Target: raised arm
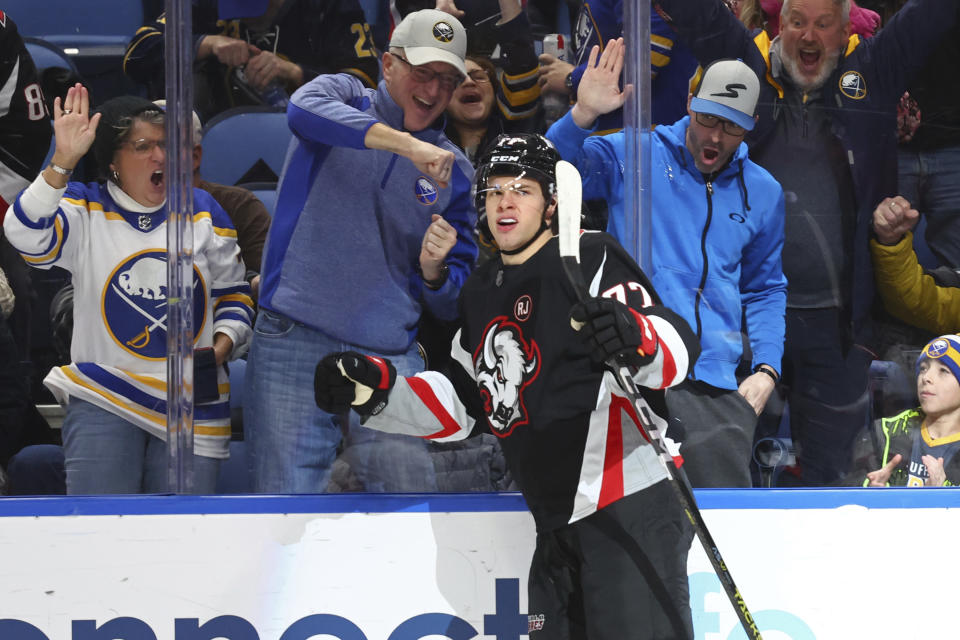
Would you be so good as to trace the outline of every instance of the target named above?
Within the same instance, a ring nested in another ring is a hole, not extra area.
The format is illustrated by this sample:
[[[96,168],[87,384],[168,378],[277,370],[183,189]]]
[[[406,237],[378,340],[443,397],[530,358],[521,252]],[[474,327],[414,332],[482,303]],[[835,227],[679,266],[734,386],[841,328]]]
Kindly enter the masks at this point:
[[[455,159],[454,153],[418,139],[406,132],[396,130],[382,123],[376,123],[368,129],[364,141],[366,148],[385,150],[410,159],[417,168],[438,182],[442,188],[446,188],[450,179]]]

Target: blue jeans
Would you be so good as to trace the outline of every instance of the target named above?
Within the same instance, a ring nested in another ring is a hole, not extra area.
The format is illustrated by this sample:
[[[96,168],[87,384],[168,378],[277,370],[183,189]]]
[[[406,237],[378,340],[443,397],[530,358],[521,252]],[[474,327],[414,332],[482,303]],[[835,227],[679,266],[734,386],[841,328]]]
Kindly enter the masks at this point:
[[[63,449],[60,445],[46,444],[26,446],[10,458],[7,469],[10,495],[62,495],[66,493],[66,480]]]
[[[948,147],[940,149],[920,152],[901,149],[898,154],[899,176],[899,194],[906,198],[923,216],[926,222],[925,240],[928,247],[939,264],[953,268],[960,268],[960,147]],[[925,266],[934,267],[938,265],[923,260],[922,243],[914,243],[922,245],[917,250]]]
[[[317,408],[314,399],[314,374],[318,362],[329,353],[350,350],[373,353],[360,347],[342,342],[275,312],[261,309],[258,315],[248,358],[244,392],[244,417],[245,439],[250,446],[255,491],[259,493],[320,493],[326,490],[342,433],[347,436],[343,456],[366,492],[432,492],[437,490],[435,474],[427,443],[419,438],[379,432],[360,426],[358,416],[352,410],[346,415],[331,415]],[[399,375],[412,375],[424,368],[415,343],[403,354],[374,354],[389,358]]]
[[[71,397],[62,426],[62,432],[66,473],[67,495],[165,493],[169,491],[166,442],[150,434],[119,416],[88,402]],[[194,487],[191,494],[214,494],[219,468],[220,460],[203,456],[193,455]]]

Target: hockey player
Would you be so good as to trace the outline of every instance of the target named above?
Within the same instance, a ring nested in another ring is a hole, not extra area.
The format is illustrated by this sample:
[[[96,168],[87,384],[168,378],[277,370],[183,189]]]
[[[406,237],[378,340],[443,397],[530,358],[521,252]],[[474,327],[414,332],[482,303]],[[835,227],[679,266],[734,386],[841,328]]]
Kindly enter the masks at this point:
[[[551,232],[557,207],[555,169],[559,154],[542,135],[500,136],[482,157],[478,169],[476,201],[482,231],[500,248],[499,256],[478,268],[465,283],[458,300],[462,325],[452,343],[452,379],[433,371],[398,378],[390,361],[349,352],[329,354],[316,368],[316,401],[325,411],[338,412],[353,406],[370,428],[417,435],[439,443],[466,438],[479,422],[500,438],[508,464],[524,495],[538,528],[537,544],[529,575],[530,637],[555,640],[692,637],[685,561],[693,534],[638,423],[636,409],[618,387],[606,363],[613,358],[631,368],[635,382],[643,388],[642,409],[663,412],[663,389],[683,380],[700,350],[686,322],[662,305],[645,275],[607,233],[588,232],[581,235],[584,277],[590,284],[590,300],[580,304],[562,269],[557,240]],[[630,552],[607,536],[621,538],[628,533]],[[654,569],[634,563],[639,551]]]

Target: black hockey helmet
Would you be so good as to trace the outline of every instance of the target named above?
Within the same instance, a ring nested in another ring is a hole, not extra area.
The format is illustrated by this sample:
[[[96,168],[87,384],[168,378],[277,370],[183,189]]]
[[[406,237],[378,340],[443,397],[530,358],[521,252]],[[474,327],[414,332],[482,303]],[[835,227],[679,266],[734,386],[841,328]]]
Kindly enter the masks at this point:
[[[475,205],[478,216],[478,229],[484,239],[492,241],[486,221],[485,205],[487,180],[490,176],[501,175],[523,177],[537,180],[541,186],[544,198],[549,201],[556,193],[555,165],[562,158],[553,143],[540,134],[501,134],[487,146],[478,160],[476,174]]]

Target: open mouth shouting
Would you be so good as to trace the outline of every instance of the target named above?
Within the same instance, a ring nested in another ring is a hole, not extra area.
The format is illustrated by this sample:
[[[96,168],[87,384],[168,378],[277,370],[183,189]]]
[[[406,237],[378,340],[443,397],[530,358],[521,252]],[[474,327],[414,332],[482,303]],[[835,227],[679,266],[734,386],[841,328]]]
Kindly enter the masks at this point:
[[[800,70],[807,75],[815,75],[819,69],[822,57],[822,52],[820,48],[800,48],[798,51],[798,59]]]
[[[163,186],[164,180],[164,175],[162,170],[156,170],[150,175],[150,180],[153,185],[158,187]]]
[[[711,164],[716,161],[719,156],[719,152],[716,148],[706,147],[702,151],[702,159],[705,164]]]
[[[482,96],[479,90],[475,89],[463,89],[457,97],[458,102],[465,105],[478,103],[482,101]]]

